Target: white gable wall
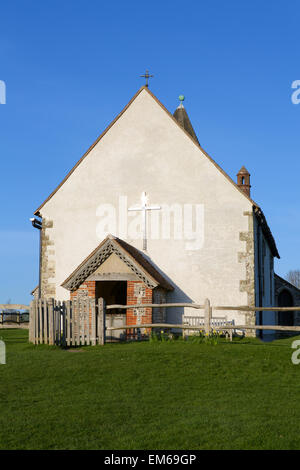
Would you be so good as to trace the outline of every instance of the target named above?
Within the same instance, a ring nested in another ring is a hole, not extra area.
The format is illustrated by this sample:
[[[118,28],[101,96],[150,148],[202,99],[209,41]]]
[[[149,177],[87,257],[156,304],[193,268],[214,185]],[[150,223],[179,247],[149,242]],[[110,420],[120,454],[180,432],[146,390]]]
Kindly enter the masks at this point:
[[[141,193],[146,190],[151,204],[204,204],[204,243],[202,248],[196,251],[186,250],[186,240],[148,240],[148,255],[151,259],[175,285],[175,292],[168,294],[168,301],[192,301],[202,303],[207,296],[216,305],[247,305],[247,293],[240,291],[240,281],[246,279],[245,263],[239,262],[239,253],[245,252],[246,243],[240,240],[240,232],[248,231],[248,217],[242,214],[246,211],[252,211],[252,204],[215,166],[144,89],[53,196],[40,211],[44,218],[53,222],[53,228],[46,230],[52,244],[49,248],[48,261],[56,269],[51,280],[56,286],[56,298],[69,299],[69,291],[59,286],[101,241],[96,234],[96,227],[100,219],[95,215],[100,205],[109,203],[118,208],[119,196],[128,196],[128,206],[139,204]],[[126,241],[141,249],[143,241],[127,238]],[[177,312],[169,312],[168,321],[179,321]]]

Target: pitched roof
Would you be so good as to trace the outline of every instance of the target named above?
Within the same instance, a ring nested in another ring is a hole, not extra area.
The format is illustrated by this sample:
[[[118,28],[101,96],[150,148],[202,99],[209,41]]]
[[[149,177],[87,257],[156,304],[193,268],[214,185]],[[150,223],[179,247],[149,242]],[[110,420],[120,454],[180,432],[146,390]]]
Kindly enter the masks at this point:
[[[31,293],[29,294],[34,295],[34,293],[38,290],[39,286],[38,284],[31,292]]]
[[[200,145],[191,125],[189,126],[187,121],[185,118],[185,125],[182,125],[166,108],[150,90],[147,86],[142,86],[137,92],[119,114],[89,148],[56,188],[38,208],[33,214],[37,216],[41,216],[40,211],[42,208],[54,195],[66,181],[97,144],[125,112],[143,90],[147,92],[168,115],[193,142],[200,150],[204,156],[210,160],[212,164],[216,167],[237,190],[252,203],[254,210],[258,210],[258,212],[262,212],[258,204],[245,193],[233,180],[213,159]],[[263,218],[258,220],[263,220],[263,225],[267,234],[267,238],[273,248],[272,249],[274,256],[279,257],[275,241],[264,216]],[[191,127],[193,131],[194,137],[191,133]],[[189,121],[187,114],[186,115]]]
[[[300,291],[300,289],[296,286],[290,282],[278,275],[279,274],[274,273],[275,280],[276,284],[283,285],[285,285],[291,289],[296,291],[298,294]]]
[[[195,132],[189,118],[187,113],[182,103],[177,107],[173,115],[174,117],[184,130],[188,132],[195,141],[199,144],[199,142]]]
[[[150,260],[147,260],[143,254],[136,248],[122,240],[109,234],[98,246],[72,273],[61,285],[67,289],[72,291],[77,289],[112,253],[115,253],[126,265],[130,267],[137,277],[143,281],[148,287],[153,288],[159,286],[170,291],[174,290],[174,288],[169,282],[157,269]]]
[[[249,171],[244,167],[246,166],[242,166],[242,167],[237,174],[237,175],[241,174],[243,175],[247,175],[251,176],[250,175]]]
[[[254,207],[254,212],[260,225],[262,229],[262,231],[265,237],[268,242],[269,246],[274,257],[280,258],[274,238],[270,229],[267,223],[265,216],[263,212],[259,207]]]

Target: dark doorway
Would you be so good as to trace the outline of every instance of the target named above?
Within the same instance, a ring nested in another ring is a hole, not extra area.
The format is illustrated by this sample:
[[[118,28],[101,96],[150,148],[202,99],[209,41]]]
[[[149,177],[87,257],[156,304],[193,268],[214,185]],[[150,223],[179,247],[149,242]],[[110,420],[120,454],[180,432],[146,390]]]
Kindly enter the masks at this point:
[[[103,297],[107,305],[117,304],[122,305],[126,305],[127,295],[127,281],[96,281],[96,299]]]
[[[98,300],[101,296],[105,301],[106,305],[127,305],[127,281],[96,281],[96,297]],[[106,341],[119,341],[125,338],[126,334],[126,330],[121,328],[126,325],[126,309],[117,309],[107,310],[106,313],[106,327],[114,327],[120,329],[114,330],[108,330],[106,336]]]
[[[281,307],[291,307],[294,305],[293,298],[289,291],[285,289],[281,291],[278,297],[278,306]],[[292,311],[289,311],[285,312],[278,312],[278,325],[287,326],[293,326],[294,324],[294,312]]]

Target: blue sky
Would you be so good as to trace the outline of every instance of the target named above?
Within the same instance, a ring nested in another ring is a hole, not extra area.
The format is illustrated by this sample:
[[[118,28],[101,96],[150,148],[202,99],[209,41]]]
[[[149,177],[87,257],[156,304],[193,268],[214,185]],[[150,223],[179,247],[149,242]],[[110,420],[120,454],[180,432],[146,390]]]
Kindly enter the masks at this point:
[[[7,105],[0,105],[1,207],[0,232],[0,302],[29,302],[31,290],[38,282],[38,232],[31,227],[29,220],[33,212],[57,185],[95,139],[119,112],[144,82],[139,76],[148,68],[155,76],[149,87],[172,113],[178,104],[178,94],[186,95],[185,105],[202,147],[235,179],[240,166],[245,165],[251,173],[252,196],[262,207],[276,240],[281,257],[275,266],[278,274],[285,275],[289,269],[300,268],[299,176],[300,172],[299,139],[300,105],[291,104],[292,82],[300,78],[299,43],[300,4],[296,1],[186,1],[170,0],[145,2],[138,1],[48,0],[2,2],[0,37],[0,79],[5,81],[7,88]]]

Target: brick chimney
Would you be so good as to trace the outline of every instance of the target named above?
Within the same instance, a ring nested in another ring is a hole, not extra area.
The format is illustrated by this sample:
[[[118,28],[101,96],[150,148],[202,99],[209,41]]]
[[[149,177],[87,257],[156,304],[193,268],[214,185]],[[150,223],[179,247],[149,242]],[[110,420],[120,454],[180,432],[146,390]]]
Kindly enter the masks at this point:
[[[250,187],[251,189],[250,180],[250,174],[244,166],[242,166],[242,167],[238,173],[237,174],[237,184],[240,189],[242,189],[250,198]]]

